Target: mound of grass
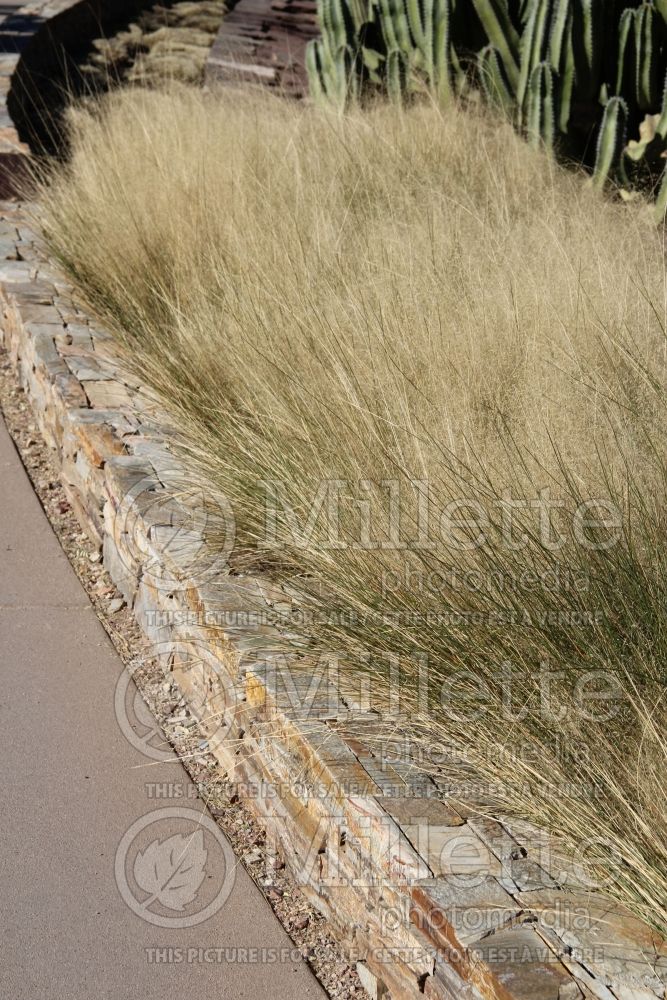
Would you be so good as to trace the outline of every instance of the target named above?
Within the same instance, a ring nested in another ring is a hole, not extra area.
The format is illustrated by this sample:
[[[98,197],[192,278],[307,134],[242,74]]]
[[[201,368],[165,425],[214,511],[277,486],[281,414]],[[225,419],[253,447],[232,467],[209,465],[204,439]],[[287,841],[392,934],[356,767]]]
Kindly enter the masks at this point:
[[[173,415],[179,441],[212,496],[231,501],[237,522],[236,570],[261,570],[291,581],[305,610],[297,648],[339,657],[348,684],[370,677],[377,722],[364,724],[366,738],[383,742],[405,731],[414,761],[444,779],[465,769],[494,792],[471,806],[520,817],[550,831],[577,862],[578,878],[615,896],[663,932],[667,931],[667,746],[664,699],[666,670],[665,443],[667,427],[664,246],[647,206],[607,203],[579,177],[526,146],[507,125],[473,111],[380,107],[341,118],[254,94],[122,93],[73,118],[72,158],[43,181],[40,217],[51,248],[97,312],[116,330],[141,375],[162,397]]]

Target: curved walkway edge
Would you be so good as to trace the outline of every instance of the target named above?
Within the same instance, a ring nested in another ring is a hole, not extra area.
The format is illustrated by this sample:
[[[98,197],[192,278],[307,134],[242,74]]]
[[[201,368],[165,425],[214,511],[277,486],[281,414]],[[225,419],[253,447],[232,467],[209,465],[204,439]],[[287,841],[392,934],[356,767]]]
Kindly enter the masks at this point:
[[[0,754],[4,777],[4,807],[0,816],[0,994],[12,1000],[135,1000],[153,1000],[266,998],[321,998],[325,995],[245,870],[235,864],[228,842],[216,842],[205,807],[175,755],[169,755],[153,769],[125,737],[114,711],[116,690],[124,669],[54,535],[0,417]],[[127,892],[135,892],[140,907],[146,900],[133,883],[138,853],[154,844],[153,857],[170,838],[185,838],[185,860],[202,840],[210,898],[232,891],[208,921],[182,928],[172,899],[157,912],[173,922],[162,928],[151,921],[153,906],[142,917]],[[135,870],[119,876],[124,837],[144,821],[135,855]],[[180,789],[181,817],[149,795],[155,781]]]

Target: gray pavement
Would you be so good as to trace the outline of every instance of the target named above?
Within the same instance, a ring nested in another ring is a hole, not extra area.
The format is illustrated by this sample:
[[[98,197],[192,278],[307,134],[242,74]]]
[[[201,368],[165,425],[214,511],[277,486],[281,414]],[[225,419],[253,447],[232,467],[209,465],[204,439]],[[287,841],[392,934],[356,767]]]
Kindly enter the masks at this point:
[[[153,765],[126,739],[114,708],[114,694],[123,668],[46,519],[0,416],[0,765],[3,777],[0,817],[0,996],[9,1000],[149,1000],[259,998],[324,998],[323,992],[245,870],[234,863],[229,844],[216,829],[177,758]],[[157,781],[182,797],[156,800],[151,795]]]

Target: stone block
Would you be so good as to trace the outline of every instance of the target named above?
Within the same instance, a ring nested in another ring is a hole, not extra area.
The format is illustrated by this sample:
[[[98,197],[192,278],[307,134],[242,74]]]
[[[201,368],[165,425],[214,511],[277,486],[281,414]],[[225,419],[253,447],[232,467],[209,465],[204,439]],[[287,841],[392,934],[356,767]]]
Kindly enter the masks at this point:
[[[531,927],[519,925],[505,930],[496,931],[477,944],[474,949],[474,958],[478,965],[478,984],[494,980],[501,985],[512,1000],[559,1000],[562,988],[571,984],[571,975]]]
[[[83,419],[78,415],[81,411],[70,411],[70,427],[79,447],[86,456],[92,466],[101,469],[110,457],[124,454],[125,448],[112,427],[102,421],[93,421],[87,417]],[[98,411],[82,411],[86,414],[96,414]]]
[[[555,935],[564,950],[584,966],[598,979],[626,989],[648,990],[658,997],[667,992],[667,943],[647,925],[606,897],[592,892],[569,892],[561,890],[538,890],[519,893],[517,897],[519,904],[536,915],[538,927],[543,927]]]
[[[464,951],[490,933],[505,927],[518,918],[521,907],[494,877],[481,875],[462,875],[435,879],[427,883],[413,886],[410,891],[413,903],[411,919],[436,947]]]
[[[462,980],[453,967],[443,960],[436,960],[434,972],[427,976],[424,983],[424,995],[431,1000],[487,1000],[472,983]]]
[[[126,386],[116,381],[98,381],[82,380],[81,385],[92,407],[98,409],[132,409],[132,398]]]
[[[68,408],[77,409],[86,407],[88,401],[84,392],[79,382],[70,374],[66,374],[58,373],[53,380],[55,391],[60,397],[64,405]]]
[[[509,832],[501,823],[488,817],[479,815],[471,815],[467,821],[501,864],[501,877],[508,879],[508,885],[523,891],[542,888],[555,888],[554,879],[533,859],[527,856],[527,851]]]
[[[36,276],[37,270],[33,264],[16,260],[4,260],[0,262],[0,282],[10,286],[19,285],[23,285],[32,281]]]
[[[369,968],[365,962],[359,961],[356,965],[356,970],[362,985],[371,1000],[382,1000],[383,997],[387,997],[388,992],[384,984]]]

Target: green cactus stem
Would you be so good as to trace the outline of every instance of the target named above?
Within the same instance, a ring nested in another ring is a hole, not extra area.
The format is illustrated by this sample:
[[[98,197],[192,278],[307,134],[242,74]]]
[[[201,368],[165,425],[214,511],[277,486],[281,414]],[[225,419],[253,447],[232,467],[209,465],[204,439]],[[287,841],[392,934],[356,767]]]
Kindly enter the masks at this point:
[[[527,133],[530,143],[535,147],[543,143],[548,149],[553,149],[555,128],[554,99],[554,88],[553,70],[548,62],[544,61],[535,67],[530,80],[528,89],[527,112]]]
[[[637,104],[640,110],[647,111],[654,108],[658,100],[658,58],[659,40],[657,36],[658,28],[658,22],[654,6],[648,3],[644,3],[636,10],[634,30],[635,40],[636,90]]]
[[[506,0],[472,0],[476,12],[491,44],[495,46],[501,58],[511,87],[515,92],[519,81],[519,60],[520,38],[511,21]]]
[[[593,184],[597,187],[602,187],[618,165],[625,144],[628,114],[628,105],[622,97],[614,96],[606,104],[603,117],[598,136],[597,153],[593,177]]]
[[[478,54],[478,71],[484,92],[488,100],[502,109],[508,116],[513,116],[516,108],[514,95],[511,91],[505,74],[503,62],[497,49],[493,45],[488,45]]]

